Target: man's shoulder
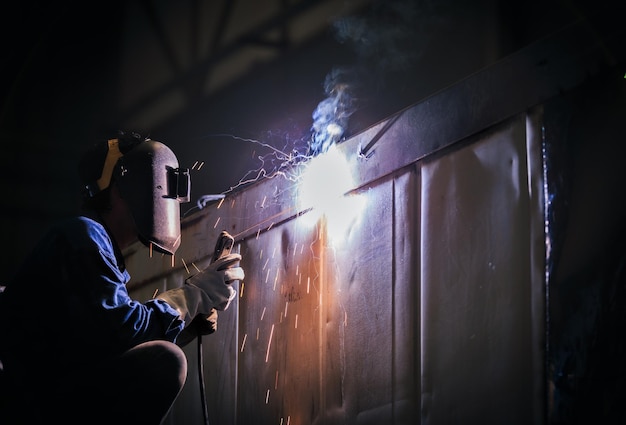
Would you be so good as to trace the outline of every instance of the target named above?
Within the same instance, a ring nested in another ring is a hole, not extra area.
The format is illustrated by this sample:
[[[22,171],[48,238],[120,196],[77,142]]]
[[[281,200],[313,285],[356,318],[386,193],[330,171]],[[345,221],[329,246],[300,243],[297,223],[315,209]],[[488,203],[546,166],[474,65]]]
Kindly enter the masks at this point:
[[[77,216],[68,218],[58,223],[55,228],[55,232],[62,235],[69,243],[76,247],[85,248],[96,245],[100,249],[111,246],[111,240],[107,231],[103,225],[94,219],[84,216]]]
[[[106,230],[102,224],[91,218],[84,216],[73,216],[57,222],[53,229],[54,232],[79,235],[93,233],[100,233],[107,234]]]

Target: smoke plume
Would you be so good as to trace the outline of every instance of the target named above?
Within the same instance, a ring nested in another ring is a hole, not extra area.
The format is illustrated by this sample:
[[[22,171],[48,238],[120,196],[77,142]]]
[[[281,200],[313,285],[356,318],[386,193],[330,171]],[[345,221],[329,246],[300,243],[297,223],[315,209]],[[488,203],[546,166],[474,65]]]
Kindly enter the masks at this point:
[[[349,67],[334,68],[326,77],[324,87],[326,98],[320,102],[312,114],[313,122],[311,129],[310,154],[317,155],[326,151],[331,145],[340,141],[346,132],[350,117],[359,106],[356,99],[364,100],[368,96],[357,96],[357,92],[365,88],[376,91],[384,89],[389,73],[405,70],[414,64],[420,53],[415,42],[423,31],[424,19],[420,22],[418,10],[424,11],[428,9],[428,2],[420,2],[416,0],[405,0],[385,1],[381,0],[373,3],[369,14],[364,16],[350,16],[334,21],[333,27],[337,40],[353,49],[357,56],[357,62]]]

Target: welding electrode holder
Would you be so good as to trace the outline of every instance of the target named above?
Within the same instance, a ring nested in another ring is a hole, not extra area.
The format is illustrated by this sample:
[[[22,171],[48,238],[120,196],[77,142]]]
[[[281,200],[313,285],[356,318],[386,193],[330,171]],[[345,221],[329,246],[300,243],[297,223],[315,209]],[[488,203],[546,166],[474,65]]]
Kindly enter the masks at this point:
[[[226,230],[221,231],[216,243],[212,257],[211,264],[213,264],[223,259],[228,263],[232,263],[231,259],[227,259],[227,257],[230,257],[234,246],[234,237],[227,232]],[[229,304],[236,295],[236,292],[231,288],[231,296],[228,302]],[[224,268],[224,264],[215,266],[217,270],[221,270]],[[223,309],[225,310],[227,307],[226,305]],[[238,256],[240,254],[234,254]]]
[[[189,328],[195,330],[198,337],[210,334],[217,330],[217,311],[213,308],[208,316],[196,316],[192,321]],[[234,245],[234,239],[227,231],[222,231],[219,236],[216,242],[214,251],[211,262],[212,263],[230,254]]]
[[[223,230],[220,234],[217,239],[212,257],[211,264],[222,258],[223,258],[230,254],[234,245],[234,239],[227,231]],[[210,314],[204,318],[200,317],[195,317],[191,324],[194,324],[199,336],[209,334],[215,332],[217,325],[217,311],[213,308]],[[192,323],[194,322],[201,322],[199,323]]]
[[[182,330],[177,339],[177,344],[183,347],[196,338],[200,338],[204,335],[209,335],[213,333],[217,330],[217,310],[213,307],[208,314],[197,314],[186,327]],[[235,243],[235,239],[226,231],[222,231],[217,239],[215,245],[215,249],[211,258],[211,264],[215,263],[216,261],[229,255],[231,252]],[[229,302],[237,293],[231,290],[232,293]]]
[[[234,245],[234,239],[227,231],[223,230],[220,234],[217,240],[211,262],[212,263],[223,257],[230,254]]]
[[[205,388],[204,383],[202,336],[212,333],[217,329],[217,311],[213,308],[210,315],[206,317],[199,316],[193,319],[191,329],[195,329],[197,333],[197,347],[198,369],[201,401],[203,409],[203,413],[205,424],[209,425],[208,412],[208,408],[206,404]],[[222,231],[217,240],[211,262],[212,263],[230,254],[234,245],[234,239],[227,231]]]

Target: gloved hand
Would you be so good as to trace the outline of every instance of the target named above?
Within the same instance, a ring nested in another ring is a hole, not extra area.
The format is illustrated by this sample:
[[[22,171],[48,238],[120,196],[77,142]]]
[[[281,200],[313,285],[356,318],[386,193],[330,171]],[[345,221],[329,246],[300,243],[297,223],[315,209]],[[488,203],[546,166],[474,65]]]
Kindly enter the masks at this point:
[[[236,293],[231,284],[236,280],[243,280],[245,276],[244,271],[238,264],[241,259],[241,254],[232,253],[213,262],[203,270],[187,279],[183,286],[163,292],[156,297],[163,300],[177,310],[187,326],[198,314],[209,315],[212,309],[221,310],[227,309]]]
[[[217,323],[218,315],[217,310],[211,308],[211,312],[209,315],[199,314],[193,319],[189,325],[184,328],[177,338],[176,344],[182,348],[199,336],[208,335],[214,333],[217,329]]]

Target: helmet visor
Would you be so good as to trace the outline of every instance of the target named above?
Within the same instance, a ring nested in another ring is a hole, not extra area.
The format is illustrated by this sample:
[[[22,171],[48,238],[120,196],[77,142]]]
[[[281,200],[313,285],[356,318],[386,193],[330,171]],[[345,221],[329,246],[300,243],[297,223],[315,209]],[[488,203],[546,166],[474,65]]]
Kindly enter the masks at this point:
[[[173,152],[165,145],[157,141],[147,140],[136,147],[121,157],[116,168],[115,178],[121,195],[129,205],[137,227],[139,239],[147,246],[151,245],[157,251],[173,255],[180,244],[181,239],[180,220],[180,202],[189,202],[190,194],[190,178],[188,170],[179,168],[177,159]]]

